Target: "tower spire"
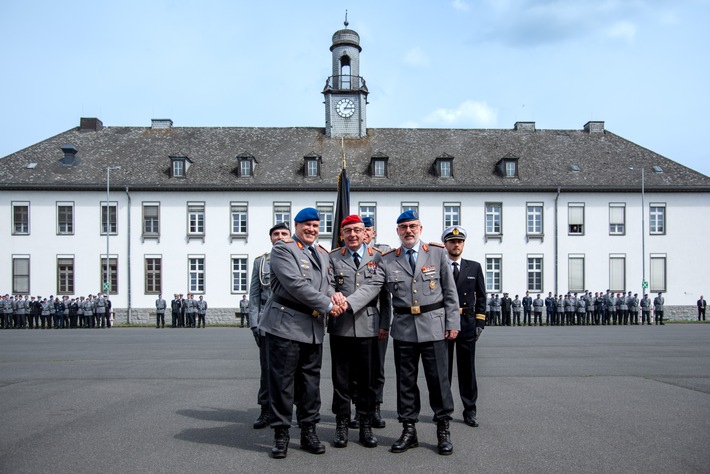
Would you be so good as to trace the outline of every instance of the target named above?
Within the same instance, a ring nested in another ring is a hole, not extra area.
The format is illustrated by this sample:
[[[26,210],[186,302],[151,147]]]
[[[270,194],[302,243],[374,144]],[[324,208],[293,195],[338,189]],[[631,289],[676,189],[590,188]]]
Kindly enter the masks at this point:
[[[349,23],[347,19],[347,9],[346,9],[344,25],[346,29],[348,27]]]

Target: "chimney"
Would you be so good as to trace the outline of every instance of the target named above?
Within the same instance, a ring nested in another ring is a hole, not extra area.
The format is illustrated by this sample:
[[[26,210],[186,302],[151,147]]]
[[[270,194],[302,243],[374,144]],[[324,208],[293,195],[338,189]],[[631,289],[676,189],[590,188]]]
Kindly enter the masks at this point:
[[[168,129],[172,128],[174,122],[170,119],[152,119],[151,122],[151,128],[154,129]]]
[[[103,129],[103,123],[97,118],[88,118],[82,117],[80,120],[80,124],[79,129],[82,131],[99,131]]]
[[[64,157],[60,161],[61,165],[66,167],[70,167],[77,163],[78,159],[76,157],[78,150],[71,144],[65,144],[60,147],[64,154]]]
[[[584,126],[584,131],[588,133],[603,133],[604,131],[604,121],[588,121]]]
[[[517,121],[519,122],[515,122],[514,129],[514,130],[519,131],[535,131],[535,122],[525,122]]]

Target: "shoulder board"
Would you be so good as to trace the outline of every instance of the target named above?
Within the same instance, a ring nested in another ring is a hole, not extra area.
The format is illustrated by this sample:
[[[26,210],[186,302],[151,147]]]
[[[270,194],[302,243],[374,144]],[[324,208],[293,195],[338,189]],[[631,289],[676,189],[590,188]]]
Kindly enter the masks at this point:
[[[373,249],[381,254],[385,253],[383,251],[383,250],[377,247],[371,247],[371,249]]]
[[[373,256],[374,254],[374,252],[372,248],[370,247],[368,247],[367,250],[369,256]]]
[[[329,252],[329,254],[334,254],[338,252],[339,251],[341,251],[341,254],[344,255],[345,248],[337,247]]]
[[[397,255],[399,255],[398,249],[390,249],[389,251],[382,253],[383,256],[391,253],[397,251]]]
[[[282,242],[286,244],[293,243],[295,242],[295,240],[289,237],[290,238],[285,238],[280,240],[280,242]]]
[[[432,246],[441,248],[445,248],[444,244],[436,242],[430,242],[429,245]]]
[[[317,246],[319,249],[320,252],[321,250],[327,253],[330,251],[321,244],[318,244]]]
[[[257,258],[268,258],[270,252],[267,252],[263,254],[258,256]]]

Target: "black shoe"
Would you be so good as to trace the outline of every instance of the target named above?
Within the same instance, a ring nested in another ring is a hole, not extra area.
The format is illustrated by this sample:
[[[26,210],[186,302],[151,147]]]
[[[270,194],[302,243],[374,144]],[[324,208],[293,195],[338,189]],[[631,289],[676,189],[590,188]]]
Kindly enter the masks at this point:
[[[367,416],[361,416],[360,422],[359,441],[364,447],[371,448],[377,447],[378,443],[377,439],[374,435],[372,431],[372,421],[371,417]]]
[[[360,426],[359,415],[355,414],[353,418],[349,422],[349,427],[352,429],[359,429]]]
[[[253,429],[261,429],[267,427],[269,424],[269,410],[267,405],[261,406],[261,411],[259,417],[255,421],[253,425]]]
[[[418,447],[418,441],[416,429],[414,423],[406,422],[403,425],[403,430],[401,435],[399,439],[393,444],[391,448],[391,452],[396,453],[401,453],[406,451],[411,448]]]
[[[347,446],[348,442],[348,435],[349,415],[340,415],[336,417],[336,427],[335,436],[333,442],[333,446],[336,448],[343,448]]]
[[[301,448],[306,451],[313,454],[322,454],[326,451],[325,447],[319,439],[316,433],[315,424],[303,424],[301,428]]]
[[[375,407],[375,411],[373,416],[372,419],[372,427],[375,428],[382,429],[380,428],[385,428],[386,424],[386,423],[381,417],[381,404],[377,403]]]
[[[451,442],[449,427],[449,420],[439,420],[437,424],[438,451],[440,455],[448,455],[452,454],[453,450],[453,446]]]
[[[475,415],[464,415],[464,423],[469,426],[474,427],[478,427],[479,425],[477,421],[477,419]]]
[[[284,458],[287,456],[288,446],[290,440],[289,433],[289,428],[280,427],[275,429],[274,436],[274,442],[272,448],[272,457],[278,459]]]

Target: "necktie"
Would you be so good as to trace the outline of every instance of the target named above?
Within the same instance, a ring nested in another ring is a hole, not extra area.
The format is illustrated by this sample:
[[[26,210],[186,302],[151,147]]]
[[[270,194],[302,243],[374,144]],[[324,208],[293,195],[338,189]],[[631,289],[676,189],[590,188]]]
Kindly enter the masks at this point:
[[[453,267],[453,275],[455,280],[458,280],[460,272],[459,271],[459,266],[458,262],[454,262],[452,263]]]
[[[414,250],[412,249],[408,249],[406,253],[407,253],[409,263],[413,272],[415,271],[415,267],[416,265],[414,257]]]
[[[356,269],[359,268],[360,263],[360,259],[358,253],[353,253],[353,258],[354,264]]]
[[[319,259],[314,247],[313,246],[309,246],[309,252],[310,250],[312,256],[315,261],[316,265],[319,266],[320,264]]]

